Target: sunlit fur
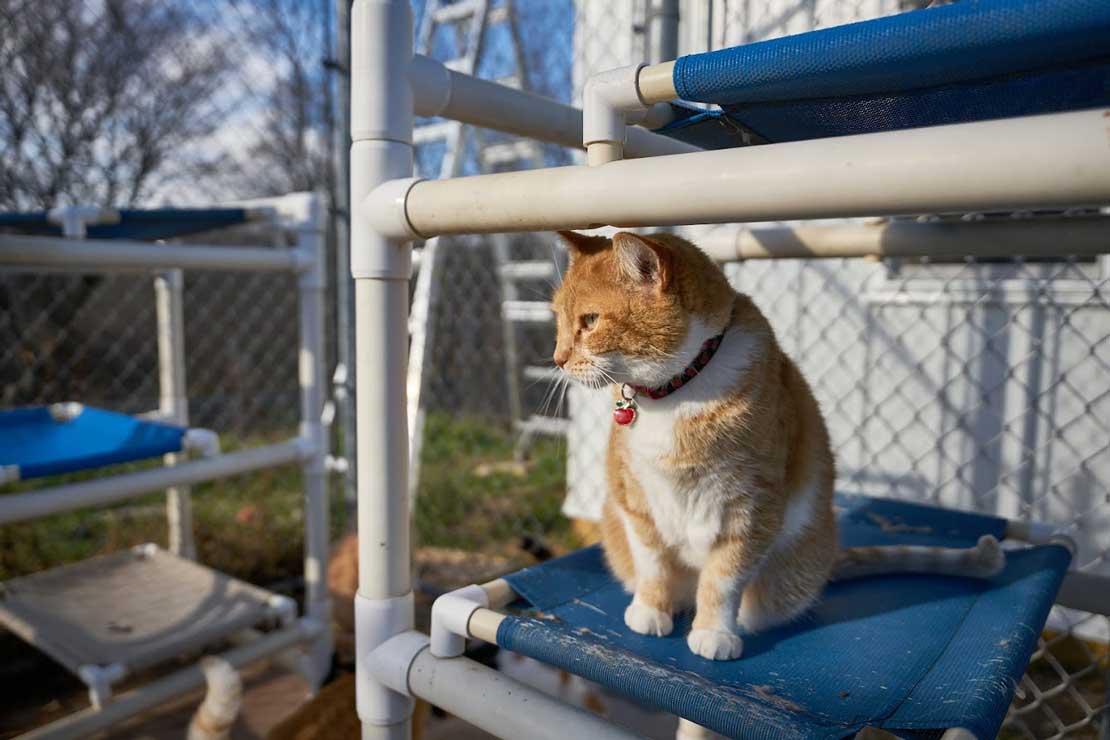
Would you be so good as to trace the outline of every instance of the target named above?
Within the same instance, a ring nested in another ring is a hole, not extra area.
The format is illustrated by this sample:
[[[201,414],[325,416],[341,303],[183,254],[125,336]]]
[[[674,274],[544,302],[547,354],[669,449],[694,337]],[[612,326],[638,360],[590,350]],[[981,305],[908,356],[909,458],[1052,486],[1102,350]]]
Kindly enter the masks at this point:
[[[558,322],[554,360],[570,378],[591,387],[612,386],[615,401],[621,382],[650,387],[663,384],[690,363],[706,338],[725,333],[719,350],[702,372],[677,392],[658,400],[637,396],[638,416],[631,426],[612,425],[607,456],[608,492],[600,528],[610,568],[633,596],[624,619],[630,630],[663,636],[672,630],[674,611],[693,605],[696,613],[688,640],[691,651],[710,659],[736,659],[743,649],[738,627],[754,632],[797,617],[815,602],[839,558],[832,498],[835,471],[826,426],[812,392],[794,363],[781,350],[768,322],[749,297],[733,291],[720,268],[691,243],[670,234],[637,235],[621,232],[610,239],[560,232],[570,252],[569,268],[552,302]],[[899,548],[874,548],[852,565],[856,573],[898,570]],[[997,571],[997,552],[952,551],[987,563],[982,572]],[[915,569],[934,570],[935,562],[918,555]],[[938,555],[950,570],[956,561]]]

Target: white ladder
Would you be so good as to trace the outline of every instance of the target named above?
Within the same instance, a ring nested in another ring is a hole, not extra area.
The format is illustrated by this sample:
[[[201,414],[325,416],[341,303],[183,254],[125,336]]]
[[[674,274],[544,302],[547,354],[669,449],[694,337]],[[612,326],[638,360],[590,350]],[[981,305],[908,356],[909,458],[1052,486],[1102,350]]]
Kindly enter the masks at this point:
[[[554,377],[553,368],[521,367],[516,331],[518,323],[554,323],[548,302],[521,300],[517,283],[527,280],[553,280],[558,271],[553,263],[538,261],[512,261],[511,237],[502,233],[490,237],[499,281],[509,409],[518,438],[514,453],[521,458],[536,434],[565,434],[566,420],[535,415],[524,418],[520,377],[533,381],[550,382]],[[417,54],[432,56],[433,46],[442,28],[452,29],[459,56],[443,63],[452,70],[473,76],[480,61],[487,27],[497,24],[507,24],[515,72],[494,81],[518,89],[527,87],[526,72],[511,0],[506,0],[491,9],[489,0],[428,0],[415,45]],[[418,484],[424,420],[421,398],[428,376],[436,304],[441,280],[437,273],[438,239],[432,239],[413,255],[417,275],[410,318],[410,350],[407,382],[410,447],[410,494],[414,494]],[[413,133],[416,146],[444,142],[444,152],[438,172],[439,179],[458,176],[467,143],[482,132],[449,119],[418,126]],[[481,173],[543,165],[542,147],[533,140],[516,140],[485,145],[482,138],[475,138],[480,155],[478,165]]]
[[[425,415],[422,405],[422,394],[427,382],[434,331],[434,314],[440,292],[437,271],[438,238],[432,238],[413,254],[413,268],[416,276],[409,321],[410,344],[407,377],[407,415],[409,439],[409,494],[413,497],[418,487]],[[429,56],[439,28],[448,27],[454,29],[456,45],[463,50],[460,56],[445,63],[450,69],[470,75],[474,74],[481,49],[488,13],[488,0],[464,0],[452,3],[441,0],[429,0],[422,18],[415,49],[416,54]],[[466,140],[466,128],[457,121],[443,121],[417,127],[414,131],[414,146],[443,142],[445,147],[438,174],[440,180],[457,175]]]
[[[569,425],[569,419],[535,413],[524,414],[521,384],[522,378],[530,384],[541,383],[550,385],[559,378],[558,370],[554,366],[534,365],[521,365],[516,336],[518,324],[554,326],[554,316],[548,301],[521,300],[518,283],[533,281],[546,281],[553,284],[560,271],[554,260],[512,260],[509,236],[502,234],[492,237],[502,295],[501,310],[510,411],[517,437],[514,447],[514,459],[522,460],[535,437],[542,435],[553,436],[565,436]]]

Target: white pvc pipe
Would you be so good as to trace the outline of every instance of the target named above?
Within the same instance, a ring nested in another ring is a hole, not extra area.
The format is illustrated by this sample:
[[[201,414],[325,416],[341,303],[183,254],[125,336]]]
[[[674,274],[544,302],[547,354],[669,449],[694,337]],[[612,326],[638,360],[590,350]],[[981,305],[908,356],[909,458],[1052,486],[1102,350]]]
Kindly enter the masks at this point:
[[[646,108],[639,98],[636,81],[639,70],[643,65],[629,65],[590,76],[583,89],[583,127],[582,144],[587,149],[589,166],[596,166],[621,159],[623,155],[626,128],[633,114],[642,116]]]
[[[596,167],[565,167],[415,183],[399,198],[396,184],[388,184],[368,199],[367,208],[384,210],[377,223],[407,223],[409,228],[386,233],[399,239],[449,234],[624,226],[654,226],[742,221],[766,221],[874,215],[979,211],[1110,203],[1110,157],[1103,110],[1087,111],[623,161]]]
[[[7,524],[60,512],[104,505],[175,486],[188,485],[300,461],[304,458],[308,448],[302,439],[297,438],[280,443],[181,464],[174,467],[160,467],[148,470],[22,493],[16,493],[0,496],[0,524]]]
[[[184,339],[184,312],[183,303],[184,275],[180,269],[174,269],[157,276],[154,281],[156,304],[160,394],[159,411],[170,423],[187,427],[189,422]],[[191,498],[189,489],[184,487],[171,487],[167,489],[166,507],[169,551],[184,558],[195,559]],[[188,458],[176,453],[168,453],[163,459],[166,466],[174,466]]]
[[[469,124],[572,148],[583,149],[583,114],[581,110],[530,92],[518,90],[450,70],[437,61],[418,55],[412,61],[411,76],[416,114],[424,116],[439,116]],[[645,157],[701,151],[698,147],[665,137],[636,126],[628,126],[625,132],[624,155],[628,157]]]
[[[418,485],[425,413],[422,403],[421,392],[432,369],[426,365],[431,358],[431,349],[434,345],[435,326],[434,311],[438,303],[439,287],[437,283],[441,278],[436,257],[439,247],[439,240],[432,239],[426,242],[420,252],[414,252],[414,270],[417,265],[415,258],[420,255],[419,267],[412,292],[412,299],[408,322],[410,338],[408,348],[408,361],[406,379],[406,398],[409,445],[408,452],[409,461],[408,482],[410,500],[415,496]]]
[[[812,226],[743,228],[726,235],[711,234],[697,240],[698,246],[715,260],[723,262],[756,259],[868,257],[941,257],[1084,256],[1110,253],[1110,217],[1072,217],[992,219],[981,221],[915,221],[905,220]]]
[[[303,268],[295,251],[261,248],[194,245],[184,246],[160,246],[149,243],[124,240],[88,240],[76,241],[63,238],[5,234],[0,236],[0,265],[31,266],[43,268],[92,269],[196,269],[230,271],[297,271]]]
[[[411,275],[411,244],[405,240],[386,238],[374,230],[364,199],[380,183],[412,175],[413,91],[404,73],[412,64],[412,18],[409,0],[356,0],[352,6],[351,117],[351,268],[355,282],[356,378],[359,586],[355,598],[356,632],[356,700],[364,740],[407,740],[411,733],[412,699],[376,681],[368,661],[370,653],[390,636],[412,629],[413,611],[411,591],[408,492],[408,443],[405,388],[409,279]]]
[[[976,735],[964,728],[958,727],[947,729],[942,736],[941,740],[979,740]]]
[[[77,740],[88,737],[122,720],[163,704],[189,691],[205,684],[205,678],[200,666],[195,664],[152,683],[145,685],[115,698],[99,710],[91,708],[70,714],[55,722],[34,729],[19,737],[25,740],[49,739],[54,740]],[[290,628],[274,632],[224,653],[220,656],[237,669],[310,640],[323,630],[319,623],[302,620]]]
[[[484,730],[502,738],[527,738],[531,740],[565,740],[569,738],[589,738],[593,740],[628,740],[639,736],[584,709],[566,704],[551,696],[465,657],[437,659],[426,649],[420,651],[412,661],[407,676],[410,692]]]
[[[408,443],[405,387],[407,344],[407,282],[395,280],[356,280],[356,367],[359,373],[356,396],[358,428],[356,440],[359,475],[358,535],[360,548],[359,591],[357,597],[372,601],[387,600],[402,605],[401,598],[411,592],[409,499],[407,474]],[[358,645],[359,656],[368,649]],[[411,614],[405,626],[411,628]]]
[[[672,60],[649,65],[641,69],[636,83],[639,96],[646,105],[674,100],[679,97],[673,83],[673,70],[676,63]]]
[[[463,655],[465,648],[465,640],[468,635],[467,625],[472,614],[480,608],[488,608],[490,604],[487,592],[477,585],[469,585],[440,596],[434,602],[431,615],[430,648],[432,655],[443,658],[457,657]]]
[[[88,225],[119,223],[121,216],[118,210],[90,205],[68,205],[54,207],[48,211],[47,217],[50,222],[62,227],[63,237],[74,239],[85,239]]]
[[[324,361],[325,241],[323,204],[317,195],[313,200],[310,217],[300,227],[297,247],[310,268],[299,275],[299,350],[298,373],[301,407],[300,437],[310,444],[312,452],[302,462],[305,491],[305,534],[304,573],[306,588],[305,614],[321,624],[331,624],[330,599],[326,581],[329,547],[329,508],[326,465],[328,442],[322,423],[325,376]],[[313,690],[321,684],[330,667],[332,644],[330,631],[324,631],[311,647],[311,660],[315,672],[311,682]]]

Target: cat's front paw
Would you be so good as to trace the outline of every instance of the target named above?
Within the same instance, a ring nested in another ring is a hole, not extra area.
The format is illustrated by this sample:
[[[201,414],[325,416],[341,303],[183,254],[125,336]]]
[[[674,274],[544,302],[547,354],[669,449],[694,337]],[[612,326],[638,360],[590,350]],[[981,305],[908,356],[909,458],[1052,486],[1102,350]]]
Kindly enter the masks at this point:
[[[673,621],[670,615],[645,604],[634,601],[627,608],[624,615],[624,620],[627,626],[633,631],[640,634],[658,636],[665,636],[671,633],[673,629]]]
[[[740,657],[743,649],[743,642],[740,636],[731,632],[706,629],[693,629],[690,633],[687,640],[690,650],[697,655],[710,660],[732,660]]]

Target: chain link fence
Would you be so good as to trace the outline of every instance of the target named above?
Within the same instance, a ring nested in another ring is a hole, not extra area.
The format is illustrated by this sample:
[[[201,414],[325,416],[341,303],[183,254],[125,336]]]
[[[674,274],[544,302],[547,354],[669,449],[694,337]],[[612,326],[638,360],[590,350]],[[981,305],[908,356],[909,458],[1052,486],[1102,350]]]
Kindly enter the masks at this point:
[[[308,190],[329,191],[332,180],[332,96],[336,83],[326,66],[333,45],[333,3],[292,0],[206,0],[185,4],[150,3],[143,0],[94,0],[57,4],[0,0],[0,61],[6,70],[0,91],[0,211],[29,211],[70,204],[116,207],[208,206]],[[157,357],[153,293],[150,275],[52,275],[7,271],[0,278],[0,403],[7,405],[77,400],[132,413],[157,406]],[[186,341],[192,422],[238,436],[269,434],[297,427],[296,292],[292,277],[194,272],[186,276]],[[211,244],[289,246],[294,235],[246,226],[184,239]]]
[[[1053,261],[752,261],[727,268],[737,288],[752,295],[814,387],[832,431],[842,489],[1055,523],[1080,543],[1077,569],[1110,576],[1110,336],[1108,261],[1061,258]],[[116,205],[205,204],[330,186],[331,97],[336,81],[325,68],[332,30],[332,2],[209,0],[184,7],[130,0],[95,0],[57,5],[0,0],[0,137],[0,210],[34,209],[71,201]],[[584,542],[566,515],[585,516],[601,494],[608,398],[555,387],[547,376],[555,326],[527,311],[508,311],[504,263],[531,264],[531,277],[514,281],[517,303],[547,302],[564,260],[552,234],[440,239],[421,398],[425,421],[414,512],[416,577],[429,591],[476,582]],[[153,292],[149,275],[86,275],[3,272],[0,276],[0,406],[75,400],[128,412],[144,412],[158,405]],[[220,431],[227,447],[293,433],[297,421],[296,292],[291,277],[189,273],[185,297],[188,390],[193,423]],[[516,30],[490,27],[475,71],[487,79],[518,75],[528,89],[576,106],[588,75],[645,59],[645,1],[512,0]],[[1094,737],[1107,703],[1107,618],[1057,607],[1012,708],[1003,736],[1018,738]],[[200,487],[197,522],[201,559],[264,584],[298,571],[300,554],[299,472],[292,470]],[[691,0],[682,4],[681,53],[719,48],[925,6],[924,0]],[[5,577],[158,537],[165,518],[158,502],[146,500],[103,511],[96,520],[64,517],[40,528],[0,528],[0,561]],[[65,136],[69,123],[36,133],[27,127],[49,109],[66,112],[64,91],[85,79],[84,95],[141,111],[114,150]],[[187,83],[173,110],[191,125],[175,128],[142,103],[163,85]],[[482,152],[513,139],[485,133],[466,137],[460,174],[482,171]],[[522,446],[519,423],[534,415],[565,420],[568,434],[539,434]],[[444,35],[430,51],[441,60],[458,57],[474,39]],[[430,142],[416,153],[423,174],[437,176],[445,147]],[[539,160],[549,166],[581,161],[579,153],[544,144]],[[205,235],[204,242],[274,243],[256,233]],[[92,44],[70,59],[51,46],[80,35]],[[159,32],[157,49],[124,44],[141,28]],[[93,84],[114,67],[130,71],[113,86]],[[280,552],[257,550],[255,543],[280,541]],[[696,241],[718,229],[683,230]],[[165,149],[135,149],[153,136]],[[428,1],[413,2],[418,26]],[[64,75],[46,75],[51,58]]]
[[[1109,261],[1063,257],[1055,260],[780,260],[729,265],[730,279],[768,315],[786,351],[799,363],[821,402],[837,452],[839,489],[1056,524],[1080,543],[1076,569],[1110,577],[1110,428],[1110,308]],[[473,582],[583,543],[567,518],[596,516],[604,489],[603,462],[610,399],[573,387],[567,394],[535,376],[521,382],[523,411],[569,419],[569,436],[544,437],[517,458],[506,372],[516,342],[521,366],[549,366],[555,328],[549,323],[514,323],[506,335],[493,237],[440,240],[442,294],[433,311],[432,370],[422,396],[428,416],[415,509],[417,576],[439,588]],[[1056,606],[1001,734],[1016,738],[1096,737],[1107,708],[1107,618]],[[532,78],[549,95],[575,104],[589,74],[645,59],[644,2],[574,3],[553,14],[546,3],[517,0],[512,5],[523,18],[544,7],[544,34],[519,33]],[[715,0],[683,4],[682,53],[745,43],[927,6],[928,0]],[[512,260],[559,262],[562,257],[553,234],[514,236]],[[521,298],[548,301],[556,278],[523,283]],[[694,241],[720,235],[735,227],[681,229]],[[548,164],[579,161],[577,153],[547,148]],[[553,55],[551,47],[574,49],[572,56]],[[423,164],[434,176],[434,154]]]
[[[302,191],[330,192],[333,181],[333,95],[339,83],[327,66],[334,43],[334,3],[293,0],[210,0],[181,4],[126,0],[94,0],[57,4],[0,0],[0,61],[6,70],[0,81],[0,211],[36,211],[70,203],[124,208],[214,206]],[[0,406],[77,401],[130,414],[158,408],[158,363],[153,275],[143,272],[103,274],[0,270]],[[186,272],[184,284],[186,371],[191,424],[216,430],[226,451],[297,435],[299,417],[297,285],[294,275]],[[194,488],[195,531],[201,560],[233,574],[265,585],[292,580],[302,569],[303,511],[299,469],[293,466]],[[0,529],[0,577],[6,578],[146,541],[166,542],[165,513],[158,496],[96,511],[72,513]],[[295,245],[295,232],[254,223],[181,239],[208,244],[283,247]],[[334,285],[329,272],[327,367],[334,367]]]
[[[795,261],[739,264],[729,269],[737,288],[753,296],[772,321],[787,352],[798,361],[822,405],[834,441],[841,489],[1055,524],[1079,543],[1076,569],[1110,576],[1110,507],[1106,499],[1110,468],[1105,420],[1109,406],[1108,260],[1063,259],[1046,262],[925,262]],[[1009,717],[1005,733],[1015,737],[1096,737],[1094,724],[1105,707],[1107,618],[1056,607]]]

